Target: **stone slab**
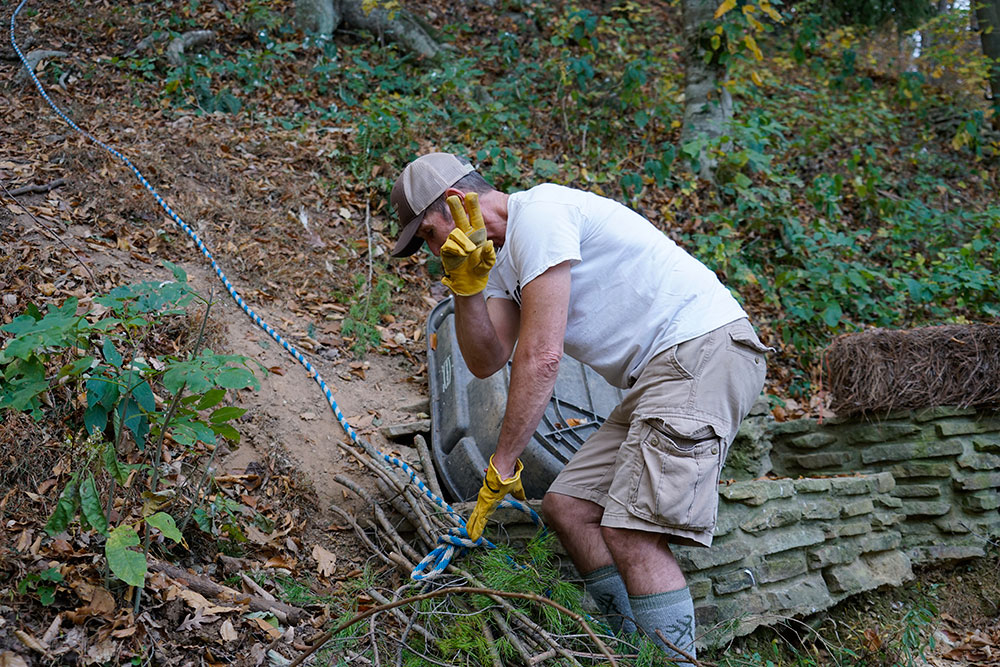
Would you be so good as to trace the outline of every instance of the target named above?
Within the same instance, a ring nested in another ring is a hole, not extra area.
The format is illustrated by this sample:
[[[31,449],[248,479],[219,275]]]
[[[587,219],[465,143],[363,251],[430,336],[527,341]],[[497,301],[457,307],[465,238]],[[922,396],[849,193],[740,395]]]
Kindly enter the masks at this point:
[[[755,578],[749,569],[736,570],[718,575],[713,578],[713,590],[716,596],[726,595],[747,589],[754,585]]]
[[[803,478],[794,480],[794,490],[798,493],[819,493],[828,491],[831,487],[831,480],[827,478]]]
[[[860,543],[856,541],[844,541],[839,543],[825,544],[809,551],[807,555],[807,561],[810,569],[820,569],[833,565],[849,563],[855,561],[862,552]]]
[[[935,497],[941,495],[941,487],[935,484],[900,484],[892,492],[893,496],[900,498],[924,498]]]
[[[806,554],[800,550],[766,558],[756,569],[758,583],[770,583],[788,579],[807,572]]]
[[[894,549],[898,549],[902,542],[902,535],[897,531],[879,531],[859,538],[858,545],[862,553],[885,551]]]
[[[826,538],[824,533],[821,529],[810,526],[797,526],[770,532],[759,537],[755,549],[760,555],[768,555],[791,549],[814,545],[824,542]]]
[[[949,513],[951,509],[951,503],[943,501],[922,501],[908,500],[903,502],[901,512],[909,518],[917,516],[942,516]]]
[[[1000,431],[1000,419],[993,417],[978,419],[952,419],[936,422],[935,426],[940,437],[945,437],[956,435],[977,434],[995,431]]]
[[[1000,434],[990,434],[986,435],[973,436],[972,440],[974,449],[978,452],[995,453],[1000,453]]]
[[[989,489],[962,496],[960,503],[967,509],[974,512],[986,512],[1000,508],[1000,491]]]
[[[907,422],[896,422],[894,423],[877,423],[857,425],[847,431],[844,436],[844,440],[849,444],[874,443],[882,443],[907,437],[920,432],[920,426]]]
[[[972,452],[963,454],[956,459],[957,464],[961,467],[980,471],[985,470],[1000,469],[1000,455],[979,452],[971,453]]]
[[[802,510],[802,518],[807,520],[822,519],[833,519],[839,517],[841,505],[833,500],[825,497],[818,497],[800,501],[800,505]]]
[[[954,439],[923,442],[905,442],[867,447],[861,451],[862,463],[868,464],[891,461],[910,461],[918,459],[948,456],[954,456],[962,453],[964,448],[961,440]]]
[[[785,615],[810,615],[830,607],[835,603],[820,573],[816,573],[791,582],[787,585],[767,591],[767,605],[772,611],[779,612]]]
[[[961,560],[984,557],[985,553],[983,547],[972,545],[930,545],[913,547],[907,550],[907,554],[914,563],[922,563]]]
[[[816,453],[799,455],[794,458],[795,463],[800,467],[809,470],[827,468],[836,468],[844,466],[854,459],[854,455],[850,452],[842,451],[835,451],[833,452],[820,452]]]
[[[848,518],[871,513],[874,511],[874,504],[871,498],[865,498],[846,503],[841,507],[840,516],[844,518]]]
[[[834,495],[857,495],[870,493],[877,489],[879,485],[879,481],[875,476],[865,475],[866,476],[837,477],[831,479],[831,493]]]
[[[941,462],[911,462],[893,466],[889,471],[897,480],[904,478],[935,477],[951,477],[952,473],[952,468],[949,463]]]
[[[972,491],[1000,487],[1000,472],[980,472],[956,477],[954,480],[955,487],[966,491]]]
[[[675,548],[675,555],[683,570],[687,572],[693,570],[702,570],[739,561],[752,553],[746,541],[732,541],[727,543],[716,543],[711,548],[681,547]]]
[[[725,487],[720,490],[720,495],[727,500],[755,506],[777,498],[785,498],[793,496],[795,492],[792,480],[784,479],[777,480],[759,480],[736,482]]]
[[[747,521],[741,524],[741,528],[745,531],[755,533],[765,530],[787,526],[798,522],[803,517],[803,511],[801,507],[795,506],[774,507],[766,506],[751,515]]]

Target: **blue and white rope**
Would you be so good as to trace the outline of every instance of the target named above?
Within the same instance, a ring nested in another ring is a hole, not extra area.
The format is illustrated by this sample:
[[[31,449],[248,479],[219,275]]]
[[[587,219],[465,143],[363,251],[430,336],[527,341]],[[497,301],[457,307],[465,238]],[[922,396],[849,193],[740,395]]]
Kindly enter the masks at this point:
[[[49,96],[15,41],[15,19],[29,0],[22,0],[11,16],[10,25],[10,42],[42,97],[57,114],[73,129],[123,162],[173,221],[195,244],[208,261],[230,295],[247,315],[301,364],[320,387],[341,427],[354,443],[360,446],[371,455],[401,469],[409,476],[409,480],[432,502],[458,520],[462,527],[451,528],[447,535],[439,536],[437,545],[413,570],[411,577],[416,580],[429,579],[444,571],[456,554],[461,555],[469,548],[480,546],[495,548],[494,544],[482,537],[471,541],[465,528],[465,520],[446,502],[429,489],[406,462],[383,453],[359,437],[343,415],[332,393],[319,373],[305,357],[257,314],[243,299],[229,280],[197,233],[175,213],[134,164],[124,155],[81,128],[62,111]],[[515,500],[503,500],[500,507],[512,507],[528,513],[535,525],[541,525],[541,520],[532,508]]]

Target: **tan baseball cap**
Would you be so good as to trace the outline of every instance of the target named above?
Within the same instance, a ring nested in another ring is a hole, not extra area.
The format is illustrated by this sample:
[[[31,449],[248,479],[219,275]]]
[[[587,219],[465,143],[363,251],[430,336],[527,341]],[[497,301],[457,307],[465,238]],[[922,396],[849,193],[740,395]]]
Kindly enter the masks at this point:
[[[395,257],[404,257],[414,254],[421,247],[423,240],[415,236],[428,207],[450,187],[466,175],[474,171],[474,167],[469,161],[449,153],[429,153],[418,158],[406,166],[396,181],[391,193],[390,201],[399,218],[400,232],[396,243],[390,254]]]

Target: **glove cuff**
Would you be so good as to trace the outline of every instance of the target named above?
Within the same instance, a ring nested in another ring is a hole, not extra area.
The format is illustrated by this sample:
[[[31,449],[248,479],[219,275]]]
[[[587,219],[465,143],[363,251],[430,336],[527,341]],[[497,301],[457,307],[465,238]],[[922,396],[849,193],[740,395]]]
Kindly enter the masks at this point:
[[[521,473],[523,469],[523,465],[520,459],[516,459],[514,473],[510,478],[505,479],[501,478],[499,473],[493,463],[493,456],[491,455],[485,481],[488,483],[494,481],[501,485],[507,486],[519,481]]]

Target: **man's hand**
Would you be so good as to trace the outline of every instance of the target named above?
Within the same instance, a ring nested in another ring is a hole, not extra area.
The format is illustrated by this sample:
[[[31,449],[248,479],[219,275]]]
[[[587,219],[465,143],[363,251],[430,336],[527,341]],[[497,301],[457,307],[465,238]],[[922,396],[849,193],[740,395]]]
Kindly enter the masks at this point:
[[[492,241],[487,239],[487,234],[476,193],[469,193],[464,196],[468,210],[468,216],[460,198],[454,195],[446,200],[456,225],[441,248],[440,255],[445,275],[441,282],[457,295],[468,296],[480,293],[486,286],[490,270],[496,262],[496,254]]]
[[[509,494],[522,501],[527,499],[521,483],[520,476],[524,465],[517,459],[513,476],[507,479],[502,479],[493,464],[493,457],[491,456],[485,479],[478,495],[477,503],[467,523],[466,529],[470,539],[475,540],[482,535],[487,519],[493,512],[501,501]]]

